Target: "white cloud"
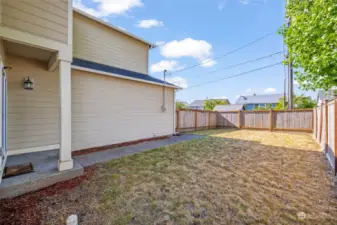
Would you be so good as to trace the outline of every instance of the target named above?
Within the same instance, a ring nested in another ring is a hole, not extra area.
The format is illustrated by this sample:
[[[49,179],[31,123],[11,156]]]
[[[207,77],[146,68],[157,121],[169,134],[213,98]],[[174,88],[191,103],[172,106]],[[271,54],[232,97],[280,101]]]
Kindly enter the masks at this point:
[[[169,77],[165,80],[168,82],[176,85],[183,88],[187,88],[188,86],[187,80],[181,77],[177,77],[179,76],[175,77]]]
[[[93,16],[98,17],[106,17],[112,15],[120,15],[125,13],[131,10],[132,8],[137,7],[141,7],[145,4],[140,0],[93,0],[91,1],[98,4],[95,8],[91,8],[83,4],[82,0],[74,0],[73,3],[73,7],[77,8]]]
[[[151,64],[150,71],[153,73],[159,72],[163,72],[165,69],[169,71],[173,71],[176,70],[184,68],[182,67],[184,66],[179,66],[179,63],[177,61],[173,60],[163,60],[159,62],[152,65]]]
[[[127,29],[123,28],[125,27],[117,26],[118,28],[124,31],[127,31]]]
[[[219,3],[218,6],[218,10],[220,11],[224,10],[223,9],[226,5],[226,1],[223,1]]]
[[[264,92],[267,93],[275,93],[276,91],[276,89],[274,88],[269,87],[269,88],[264,89]]]
[[[245,4],[246,5],[250,3],[250,0],[240,0],[241,5],[242,4]]]
[[[163,45],[167,42],[163,41],[157,41],[155,44],[158,46]]]
[[[210,57],[212,54],[212,45],[207,42],[203,40],[195,40],[191,38],[186,38],[186,39],[179,41],[175,40],[168,43],[161,47],[161,55],[168,58],[193,57],[201,61],[206,59]]]
[[[253,89],[251,88],[247,88],[245,91],[245,93],[252,93],[253,91]]]
[[[159,21],[155,19],[149,19],[147,20],[142,20],[137,23],[136,26],[142,28],[146,29],[154,27],[163,27],[164,25],[165,24],[161,21]]]
[[[200,62],[202,63],[201,66],[204,67],[211,67],[215,65],[216,63],[217,62],[211,59],[207,59]]]

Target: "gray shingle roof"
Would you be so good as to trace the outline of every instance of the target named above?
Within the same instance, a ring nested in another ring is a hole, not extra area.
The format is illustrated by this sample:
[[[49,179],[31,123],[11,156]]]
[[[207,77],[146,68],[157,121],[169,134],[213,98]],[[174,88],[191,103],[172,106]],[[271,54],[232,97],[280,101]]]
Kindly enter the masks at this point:
[[[216,105],[214,109],[214,111],[236,111],[241,110],[243,109],[243,105],[241,104],[234,104],[232,105]]]
[[[174,87],[179,88],[179,87],[175,85],[156,78],[148,75],[128,70],[115,67],[102,64],[82,59],[77,58],[73,58],[73,60],[72,65],[73,65],[90,69],[92,69],[104,72],[117,74],[123,76],[127,78],[133,78],[146,81],[153,82],[155,83],[168,85]]]
[[[208,99],[204,100],[195,100],[187,106],[192,107],[202,107],[204,106],[204,102],[207,100],[211,100],[211,99]],[[222,100],[229,103],[227,104],[231,104],[230,103],[228,99],[212,99],[213,100]]]
[[[279,99],[283,97],[283,94],[273,94],[269,95],[257,95],[245,96],[241,96],[237,99],[236,104],[261,104],[265,103],[269,104],[276,103],[280,100]],[[246,99],[243,98],[245,97]]]

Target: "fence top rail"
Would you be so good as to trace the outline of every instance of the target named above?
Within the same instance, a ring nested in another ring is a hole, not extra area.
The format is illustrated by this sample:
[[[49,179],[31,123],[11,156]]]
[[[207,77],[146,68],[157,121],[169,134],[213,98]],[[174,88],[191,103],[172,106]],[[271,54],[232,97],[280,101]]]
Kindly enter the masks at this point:
[[[237,111],[233,110],[231,111],[216,111],[214,112],[223,113],[236,113],[241,112],[239,111],[235,110]]]
[[[262,110],[242,110],[224,111],[215,111],[207,110],[189,109],[185,108],[181,109],[177,109],[176,111],[184,111],[201,112],[219,113],[236,113],[240,112],[249,113],[253,113],[257,112],[264,113],[269,113],[270,111],[277,112],[294,112],[309,111],[313,112],[314,109],[318,109],[321,107],[316,107],[318,108],[302,109],[294,109],[288,110],[290,109],[284,110],[280,109],[274,110],[276,109]],[[334,103],[330,103],[328,104],[332,104]]]
[[[299,109],[285,110],[272,110],[275,112],[296,112],[307,111],[311,112],[315,109],[313,108],[309,108],[311,109]]]
[[[184,108],[182,109],[178,109],[175,111],[185,111],[200,112],[211,112],[216,113],[216,111],[206,110],[191,109],[188,109]]]
[[[248,113],[253,113],[257,112],[264,113],[268,113],[272,110],[243,110],[243,112]]]
[[[328,105],[332,105],[336,103],[334,102],[337,101],[337,100],[333,100],[329,102]]]

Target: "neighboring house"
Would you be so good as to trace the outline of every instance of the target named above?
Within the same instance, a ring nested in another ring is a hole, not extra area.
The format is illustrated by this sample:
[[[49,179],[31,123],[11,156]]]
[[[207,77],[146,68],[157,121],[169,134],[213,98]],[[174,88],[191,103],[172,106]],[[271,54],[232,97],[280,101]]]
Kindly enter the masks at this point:
[[[326,91],[321,90],[319,91],[318,92],[317,97],[316,101],[317,99],[317,105],[321,105],[325,100],[330,101],[336,98],[335,90],[329,90],[325,92]]]
[[[72,7],[72,0],[38,1],[24,1],[2,0],[0,4],[0,68],[3,74],[0,84],[2,102],[0,111],[3,115],[0,126],[0,143],[2,150],[0,157],[0,169],[3,168],[6,155],[10,155],[59,149],[59,162],[57,166],[60,171],[73,168],[72,151],[87,149],[162,136],[172,135],[175,131],[175,91],[178,87],[148,75],[148,63],[149,51],[155,45]],[[163,100],[163,89],[165,97]]]
[[[233,111],[245,110],[245,108],[243,104],[234,104],[230,105],[216,105],[214,109],[214,111],[220,111],[224,112]]]
[[[279,101],[283,96],[283,94],[277,94],[263,95],[259,95],[253,94],[255,95],[247,96],[241,96],[237,99],[236,104],[242,104],[244,105],[246,110],[252,110],[257,107],[265,108],[267,105],[271,105],[272,108],[276,108],[275,107]]]
[[[187,106],[189,107],[187,108],[193,109],[202,110],[204,109],[204,105],[206,100],[220,100],[225,102],[226,104],[230,104],[229,100],[227,99],[208,99],[204,100],[195,100]]]

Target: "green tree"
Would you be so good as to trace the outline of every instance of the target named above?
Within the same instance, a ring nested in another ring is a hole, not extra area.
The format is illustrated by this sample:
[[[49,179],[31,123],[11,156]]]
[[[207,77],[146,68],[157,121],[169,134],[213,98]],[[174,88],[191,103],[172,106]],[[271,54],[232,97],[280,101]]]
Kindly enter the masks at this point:
[[[289,55],[288,55],[293,63],[293,68],[299,68],[295,70],[295,79],[299,82],[301,89],[310,90],[322,89],[327,90],[334,86],[337,86],[337,65],[336,61],[337,57],[337,7],[336,0],[290,0],[286,10],[286,17],[290,19],[290,25],[288,29],[284,24],[279,32],[284,36],[285,42],[288,47]]]
[[[294,97],[294,108],[300,109],[313,108],[317,105],[317,102],[310,97],[309,96],[305,96],[302,94],[303,95],[295,96]],[[275,108],[276,109],[284,109],[283,104],[283,98],[281,98]],[[288,106],[288,102],[286,102],[285,110]]]
[[[176,101],[176,109],[182,109],[187,107],[187,103],[186,103],[182,101],[178,101],[180,100]]]
[[[212,111],[215,107],[217,105],[227,105],[228,103],[227,101],[223,100],[218,100],[208,99],[210,100],[206,100],[204,103],[204,109],[206,110],[210,110]]]
[[[268,110],[272,109],[272,108],[271,104],[268,104],[264,107],[260,106],[254,107],[253,111],[254,110]]]

